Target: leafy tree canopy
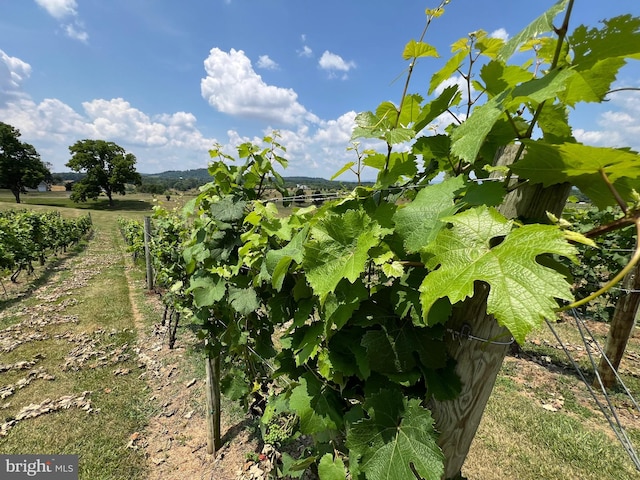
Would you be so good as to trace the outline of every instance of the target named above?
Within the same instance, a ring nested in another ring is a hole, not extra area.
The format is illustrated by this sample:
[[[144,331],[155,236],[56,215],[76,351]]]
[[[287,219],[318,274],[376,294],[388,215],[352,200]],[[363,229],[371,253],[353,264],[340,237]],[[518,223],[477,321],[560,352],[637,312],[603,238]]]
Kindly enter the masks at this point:
[[[25,192],[27,188],[36,188],[40,182],[51,180],[51,173],[47,165],[41,161],[40,156],[32,145],[19,141],[20,131],[7,123],[0,122],[0,188],[9,188],[14,195],[17,203],[20,203],[20,194]]]
[[[73,156],[66,165],[74,171],[86,173],[85,177],[74,184],[71,199],[77,202],[83,202],[89,199],[97,199],[101,192],[105,193],[109,200],[109,205],[113,205],[113,193],[124,195],[126,183],[141,184],[140,174],[135,170],[136,157],[130,153],[126,153],[124,149],[115,143],[102,140],[80,140],[68,148]]]

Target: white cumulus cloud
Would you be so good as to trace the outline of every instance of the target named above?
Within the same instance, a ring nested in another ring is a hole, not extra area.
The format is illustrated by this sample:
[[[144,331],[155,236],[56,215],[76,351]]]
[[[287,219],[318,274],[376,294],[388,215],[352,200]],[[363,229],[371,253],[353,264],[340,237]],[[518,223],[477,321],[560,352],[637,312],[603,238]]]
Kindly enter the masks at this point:
[[[76,0],[35,0],[37,4],[46,10],[50,15],[59,20],[71,16],[77,16],[77,4]]]
[[[318,62],[321,69],[325,70],[329,72],[331,76],[335,75],[336,71],[345,73],[356,67],[356,64],[352,61],[346,62],[341,56],[331,52],[325,51],[322,55]],[[347,78],[344,75],[343,78]]]
[[[305,45],[304,45],[301,50],[298,51],[299,56],[308,58],[313,56],[313,52],[311,48],[309,46]]]
[[[201,80],[201,93],[208,103],[217,110],[227,114],[241,117],[265,120],[281,125],[289,125],[304,121],[317,122],[317,117],[306,110],[298,101],[297,93],[292,89],[279,87],[265,83],[261,76],[254,71],[250,60],[242,50],[231,49],[228,53],[217,48],[213,48],[204,63],[206,77]]]
[[[488,35],[489,37],[494,38],[498,38],[503,40],[506,41],[509,39],[509,35],[505,28],[501,28],[496,30],[495,30]]]
[[[53,17],[61,22],[62,29],[68,37],[86,43],[89,37],[88,33],[85,31],[83,23],[79,19],[76,0],[35,0],[38,5],[44,9]]]
[[[622,147],[629,147],[636,151],[640,151],[640,125],[637,120],[640,116],[640,92],[627,90],[609,94],[609,101],[612,108],[600,114],[597,118],[598,129],[588,129],[580,128],[574,130],[574,135],[578,141],[587,144],[597,146]],[[578,105],[576,115],[577,119],[582,107]]]
[[[258,61],[257,66],[262,69],[275,70],[279,68],[279,65],[274,61],[267,55],[260,55]]]
[[[4,97],[16,93],[21,86],[25,79],[29,78],[31,74],[31,66],[19,58],[10,56],[2,50],[0,48],[0,105],[2,102]]]

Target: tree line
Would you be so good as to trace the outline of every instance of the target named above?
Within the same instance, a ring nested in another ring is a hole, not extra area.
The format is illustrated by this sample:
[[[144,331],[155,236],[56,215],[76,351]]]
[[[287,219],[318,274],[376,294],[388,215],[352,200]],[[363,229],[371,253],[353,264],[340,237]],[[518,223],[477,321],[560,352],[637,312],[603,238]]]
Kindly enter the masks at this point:
[[[75,172],[82,173],[83,177],[73,184],[71,198],[74,202],[83,202],[89,199],[95,200],[103,192],[109,200],[109,205],[113,206],[113,195],[117,193],[124,195],[126,184],[141,184],[141,176],[135,169],[136,157],[113,142],[102,140],[83,139],[68,147],[72,158],[65,165]],[[21,133],[18,129],[0,121],[0,188],[10,189],[17,203],[21,203],[21,194],[26,193],[26,188],[36,188],[42,182],[50,182],[54,179],[51,170],[51,164],[43,161],[34,146],[20,140]]]

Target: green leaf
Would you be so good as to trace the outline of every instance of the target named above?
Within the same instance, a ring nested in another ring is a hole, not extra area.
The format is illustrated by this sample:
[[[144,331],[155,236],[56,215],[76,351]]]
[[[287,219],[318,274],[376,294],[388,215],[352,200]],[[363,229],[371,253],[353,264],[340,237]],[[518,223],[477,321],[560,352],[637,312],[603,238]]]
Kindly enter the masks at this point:
[[[400,179],[404,177],[409,178],[413,177],[417,172],[416,160],[414,156],[406,153],[396,152],[392,152],[389,156],[381,154],[368,155],[364,160],[364,165],[377,169],[379,172],[376,183],[377,188],[385,188],[396,183]]]
[[[239,288],[230,286],[229,289],[228,300],[235,311],[242,315],[247,315],[259,309],[260,305],[256,292],[253,288]]]
[[[213,305],[221,300],[224,296],[226,292],[226,284],[225,280],[219,277],[203,276],[198,277],[192,277],[187,292],[192,294],[196,307],[203,307]]]
[[[498,58],[504,61],[509,59],[523,43],[530,39],[538,36],[543,33],[554,32],[553,20],[561,11],[565,10],[568,0],[561,0],[532,22],[520,32],[508,41],[499,52]]]
[[[215,220],[223,222],[230,222],[240,220],[244,217],[246,202],[236,199],[231,196],[226,196],[211,205],[210,210],[211,215]]]
[[[561,145],[551,145],[541,142],[527,141],[525,157],[512,166],[512,170],[522,178],[527,178],[533,183],[540,183],[547,186],[566,182],[570,182],[577,187],[600,208],[617,203],[603,179],[602,174],[606,174],[609,180],[625,200],[632,200],[632,189],[640,190],[640,156],[636,153],[625,150],[609,148],[588,146],[574,143],[565,143]]]
[[[309,226],[304,226],[282,249],[276,250],[271,250],[267,252],[265,264],[268,272],[272,275],[272,285],[277,291],[281,290],[286,274],[292,261],[301,264],[303,260],[303,244],[308,234]]]
[[[416,327],[410,322],[405,322],[399,325],[382,326],[379,330],[369,329],[362,338],[361,343],[367,350],[371,370],[393,377],[397,375],[416,373],[420,361],[422,367],[431,369],[444,368],[447,356],[444,345],[440,338],[434,337],[430,328]]]
[[[401,238],[408,253],[416,252],[434,240],[438,232],[444,224],[439,220],[454,213],[457,208],[453,202],[456,192],[463,187],[464,181],[462,177],[455,177],[443,182],[425,187],[418,193],[413,201],[402,208],[398,209],[393,218],[396,225],[396,232]]]
[[[346,164],[337,172],[329,179],[333,180],[337,178],[344,173],[348,171],[355,165],[356,165],[356,162],[351,161]]]
[[[454,55],[445,63],[444,67],[432,76],[429,87],[428,94],[432,94],[434,90],[446,80],[448,80],[460,67],[468,55],[468,49],[460,51]],[[451,86],[444,90],[451,89],[457,92],[457,87]]]
[[[220,388],[223,394],[230,399],[235,401],[244,398],[250,391],[246,378],[245,372],[238,368],[231,368],[228,373],[221,379]]]
[[[443,455],[436,443],[437,434],[433,426],[433,418],[428,410],[420,406],[420,401],[416,399],[406,399],[397,391],[383,390],[370,398],[365,405],[369,418],[356,422],[347,431],[347,439],[346,444],[350,452],[350,470],[356,479],[358,471],[364,472],[368,480],[405,480],[415,478],[411,465],[420,476],[426,480],[439,480],[444,472]]]
[[[299,385],[295,387],[291,393],[289,404],[291,408],[300,419],[300,431],[304,434],[329,434],[333,431],[338,430],[342,423],[341,416],[339,412],[339,404],[335,396],[335,392],[322,384],[312,375],[308,374],[300,378]]]
[[[388,144],[393,145],[404,143],[413,140],[415,133],[412,128],[406,128],[399,127],[395,128],[391,128],[384,133],[382,137]]]
[[[411,126],[419,116],[423,99],[420,95],[414,94],[409,94],[404,97],[400,114],[398,121],[398,126],[405,127]]]
[[[328,294],[326,299],[322,307],[322,316],[326,324],[325,333],[328,337],[331,331],[340,330],[348,321],[351,317],[353,313],[359,306],[361,301],[365,299],[369,296],[368,290],[361,280],[357,280],[352,286],[346,285],[346,281],[343,282],[342,288],[337,288],[335,292]]]
[[[566,91],[559,97],[569,106],[573,106],[580,101],[589,102],[603,102],[610,89],[611,85],[616,78],[619,69],[625,64],[625,60],[621,58],[608,58],[599,61],[588,70],[580,71],[575,71],[567,85]]]
[[[617,57],[626,58],[636,58],[640,52],[640,19],[629,14],[603,20],[603,27],[587,29],[584,25],[577,27],[570,37],[570,42],[574,56],[573,64],[581,71],[590,69],[600,61]]]
[[[340,457],[333,458],[333,454],[327,453],[321,459],[318,465],[319,480],[346,480],[346,473],[344,463]]]
[[[505,90],[512,88],[522,82],[530,81],[533,78],[531,72],[519,66],[506,65],[502,62],[493,60],[484,65],[481,69],[480,75],[484,83],[484,87],[490,96],[494,96]]]
[[[514,88],[511,94],[512,100],[508,102],[508,106],[517,106],[523,103],[533,102],[538,105],[544,101],[557,97],[556,96],[565,90],[569,81],[575,74],[574,70],[565,69],[560,70],[555,70],[540,78],[530,80],[521,84]]]
[[[544,318],[554,318],[557,305],[556,298],[571,300],[572,296],[569,285],[563,275],[538,263],[537,257],[546,253],[561,255],[573,259],[575,251],[557,227],[546,225],[527,225],[513,229],[513,224],[495,210],[484,207],[478,207],[446,219],[454,225],[449,229],[441,231],[436,240],[425,250],[433,255],[428,266],[437,269],[430,272],[425,278],[420,288],[423,311],[427,313],[436,300],[446,296],[453,304],[473,295],[475,281],[482,281],[490,285],[490,291],[487,303],[487,313],[494,315],[498,323],[508,328],[519,343],[523,342],[526,334],[541,323]],[[492,240],[505,238],[500,244],[492,248]]]
[[[414,58],[425,57],[438,57],[437,50],[432,46],[424,42],[419,42],[412,39],[407,43],[403,52],[403,59],[410,60]]]
[[[459,102],[461,98],[457,84],[444,88],[441,95],[423,107],[414,125],[414,129],[417,134],[419,132],[440,115]]]
[[[452,145],[451,152],[462,159],[472,163],[474,162],[487,135],[492,129],[497,120],[504,114],[504,102],[509,98],[509,92],[505,91],[498,95],[491,98],[484,104],[476,108],[465,122],[454,130],[451,135]]]
[[[369,217],[361,210],[349,210],[343,214],[330,213],[319,221],[311,230],[312,240],[305,245],[305,254],[303,266],[307,274],[307,279],[315,294],[323,300],[328,293],[332,292],[341,280],[346,277],[352,284],[364,272],[368,256],[368,250],[380,242],[380,238],[388,232]]]

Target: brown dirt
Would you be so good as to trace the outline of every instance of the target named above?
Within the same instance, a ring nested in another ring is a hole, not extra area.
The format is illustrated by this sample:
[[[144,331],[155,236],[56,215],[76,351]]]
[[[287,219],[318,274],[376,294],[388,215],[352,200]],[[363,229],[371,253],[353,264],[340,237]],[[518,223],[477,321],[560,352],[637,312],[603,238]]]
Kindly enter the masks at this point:
[[[128,447],[144,450],[149,463],[149,480],[193,480],[197,479],[226,480],[249,478],[251,467],[255,473],[257,464],[247,460],[247,455],[257,452],[258,445],[241,423],[234,423],[225,412],[224,404],[222,420],[223,448],[214,456],[207,453],[207,431],[204,407],[205,391],[204,378],[198,378],[185,358],[185,345],[197,342],[194,336],[181,331],[174,349],[168,349],[167,329],[158,323],[151,328],[146,326],[133,298],[133,291],[142,287],[131,282],[131,278],[128,274],[131,302],[138,335],[137,351],[140,363],[145,365],[144,376],[153,392],[151,399],[157,409],[144,431],[133,433]],[[162,306],[155,295],[151,294],[146,297],[161,318]]]

